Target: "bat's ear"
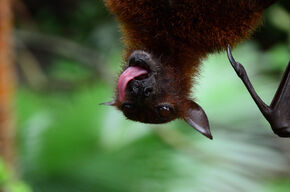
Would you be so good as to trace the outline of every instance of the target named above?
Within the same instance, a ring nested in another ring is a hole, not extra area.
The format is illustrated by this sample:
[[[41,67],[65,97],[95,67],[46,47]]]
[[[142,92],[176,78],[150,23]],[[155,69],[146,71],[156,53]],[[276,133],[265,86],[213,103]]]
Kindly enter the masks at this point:
[[[112,101],[108,102],[100,103],[100,105],[113,106],[117,105],[116,104],[116,102],[115,101]]]
[[[204,135],[210,139],[212,139],[212,136],[210,131],[209,122],[206,114],[202,108],[196,103],[192,101],[189,101],[184,112],[184,116],[183,117],[186,122],[191,126]]]

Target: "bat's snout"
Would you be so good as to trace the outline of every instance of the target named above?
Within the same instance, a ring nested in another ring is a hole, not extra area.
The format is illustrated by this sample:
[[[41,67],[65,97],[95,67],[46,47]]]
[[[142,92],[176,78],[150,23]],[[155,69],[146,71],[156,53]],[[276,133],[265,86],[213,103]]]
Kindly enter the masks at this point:
[[[135,50],[130,56],[128,59],[128,64],[129,68],[133,67],[137,67],[146,71],[148,72],[130,79],[126,87],[126,93],[130,98],[132,100],[139,101],[137,102],[143,103],[144,101],[152,96],[158,94],[156,93],[157,87],[156,80],[157,70],[157,66],[156,62],[149,53],[146,52],[141,50]]]
[[[156,94],[155,91],[156,93],[155,83],[156,85],[155,78],[152,76],[149,77],[141,80],[134,79],[131,81],[129,83],[127,87],[128,94],[133,98],[140,101],[140,100],[144,100]]]

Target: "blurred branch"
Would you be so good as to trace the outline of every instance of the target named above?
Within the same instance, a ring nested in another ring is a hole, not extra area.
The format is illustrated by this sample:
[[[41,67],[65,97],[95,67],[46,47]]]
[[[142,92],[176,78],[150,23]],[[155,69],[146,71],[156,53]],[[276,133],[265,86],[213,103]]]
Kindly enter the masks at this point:
[[[102,79],[111,84],[112,82],[112,75],[107,68],[105,62],[100,60],[95,51],[89,48],[80,45],[70,40],[45,34],[41,34],[36,32],[21,30],[15,30],[14,36],[15,38],[15,46],[20,49],[24,47],[20,45],[23,44],[27,47],[33,46],[40,50],[48,53],[62,56],[76,61],[85,65],[86,67],[91,68],[96,71],[97,75]]]

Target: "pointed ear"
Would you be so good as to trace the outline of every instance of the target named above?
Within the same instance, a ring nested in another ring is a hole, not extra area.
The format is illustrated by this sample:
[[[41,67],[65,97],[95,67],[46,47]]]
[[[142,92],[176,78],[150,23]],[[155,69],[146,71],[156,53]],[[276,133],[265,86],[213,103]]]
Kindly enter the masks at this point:
[[[99,105],[113,106],[117,105],[116,104],[116,102],[114,101],[112,101],[108,102],[100,103]]]
[[[212,136],[210,130],[208,119],[206,114],[202,108],[196,103],[192,101],[189,101],[189,104],[186,105],[185,113],[183,117],[186,122],[191,126],[204,135],[210,139],[212,139]]]

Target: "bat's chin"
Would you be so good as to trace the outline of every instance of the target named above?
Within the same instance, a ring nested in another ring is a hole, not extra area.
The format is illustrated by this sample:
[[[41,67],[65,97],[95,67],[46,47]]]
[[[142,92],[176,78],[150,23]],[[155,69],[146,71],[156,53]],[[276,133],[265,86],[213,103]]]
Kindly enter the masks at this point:
[[[128,65],[129,67],[134,66],[136,66],[144,69],[150,73],[152,74],[157,72],[158,66],[156,65],[158,65],[154,58],[152,58],[151,54],[148,53],[144,51],[138,50],[137,50],[133,52],[128,59]]]

